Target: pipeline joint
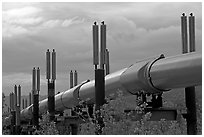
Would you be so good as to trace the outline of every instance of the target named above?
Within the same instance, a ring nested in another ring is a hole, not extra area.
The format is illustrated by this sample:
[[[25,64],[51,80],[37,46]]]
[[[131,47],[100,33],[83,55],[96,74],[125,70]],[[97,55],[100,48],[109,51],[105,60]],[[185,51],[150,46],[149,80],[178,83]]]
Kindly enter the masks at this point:
[[[162,53],[159,57],[148,59],[141,61],[137,62],[137,63],[132,65],[124,71],[120,77],[120,81],[123,86],[129,93],[133,94],[133,95],[142,90],[143,90],[147,93],[161,93],[167,90],[161,89],[160,89],[154,86],[151,79],[150,71],[154,63],[159,60],[164,58],[164,56]]]
[[[148,63],[147,63],[146,67],[146,71],[144,71],[146,80],[147,83],[152,90],[157,92],[170,91],[165,89],[160,89],[154,86],[151,78],[150,72],[151,68],[155,62],[161,59],[165,58],[164,54],[161,54],[161,55]]]

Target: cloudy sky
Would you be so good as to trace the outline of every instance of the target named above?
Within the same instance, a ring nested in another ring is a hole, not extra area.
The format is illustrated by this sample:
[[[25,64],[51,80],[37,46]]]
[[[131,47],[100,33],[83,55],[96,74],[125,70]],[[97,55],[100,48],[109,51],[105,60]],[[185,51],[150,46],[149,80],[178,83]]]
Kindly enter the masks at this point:
[[[41,94],[46,94],[47,91],[45,75],[45,53],[47,49],[55,49],[57,53],[57,69],[56,92],[69,89],[69,74],[70,70],[78,70],[79,82],[89,79],[93,79],[94,73],[92,62],[92,25],[94,21],[101,22],[103,19],[107,25],[107,46],[110,52],[110,71],[112,72],[121,69],[130,65],[138,60],[161,54],[162,52],[166,56],[173,56],[181,53],[180,15],[184,12],[188,14],[192,11],[196,17],[196,52],[201,53],[202,31],[202,7],[201,3],[49,3],[2,3],[2,78],[2,89],[7,95],[12,92],[15,84],[22,86],[22,93],[27,95],[31,90],[31,77],[32,68],[39,66],[41,69]]]

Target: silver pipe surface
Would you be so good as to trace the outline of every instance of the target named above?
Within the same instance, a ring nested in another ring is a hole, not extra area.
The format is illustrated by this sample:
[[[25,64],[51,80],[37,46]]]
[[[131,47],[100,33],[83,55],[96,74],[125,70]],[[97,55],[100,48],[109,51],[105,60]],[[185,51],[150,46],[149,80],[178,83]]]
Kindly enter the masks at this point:
[[[202,79],[202,58],[201,54],[199,54],[187,53],[187,54],[179,56],[163,59],[159,60],[153,64],[153,65],[150,72],[152,80],[153,85],[159,88],[164,89],[168,89],[179,88],[184,87],[201,85]]]

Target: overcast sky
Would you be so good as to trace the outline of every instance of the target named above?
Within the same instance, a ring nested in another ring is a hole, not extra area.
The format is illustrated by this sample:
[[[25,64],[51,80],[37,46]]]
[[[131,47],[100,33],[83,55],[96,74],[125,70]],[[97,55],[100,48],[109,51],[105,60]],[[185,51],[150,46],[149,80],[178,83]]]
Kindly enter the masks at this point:
[[[202,39],[202,7],[201,3],[49,3],[2,3],[2,62],[2,85],[3,91],[7,95],[12,92],[15,84],[22,86],[22,93],[27,95],[31,90],[31,73],[33,67],[40,67],[41,71],[41,89],[40,94],[47,94],[47,89],[45,75],[46,64],[45,57],[45,53],[47,49],[55,49],[57,56],[57,69],[56,92],[61,92],[69,88],[69,74],[70,70],[78,70],[79,82],[89,79],[93,79],[94,73],[92,62],[92,25],[94,21],[101,22],[103,19],[107,25],[107,47],[110,52],[110,71],[112,72],[121,69],[130,65],[138,60],[161,54],[162,52],[166,56],[173,56],[181,53],[180,15],[184,12],[188,14],[194,12],[196,19],[196,52],[201,53]]]

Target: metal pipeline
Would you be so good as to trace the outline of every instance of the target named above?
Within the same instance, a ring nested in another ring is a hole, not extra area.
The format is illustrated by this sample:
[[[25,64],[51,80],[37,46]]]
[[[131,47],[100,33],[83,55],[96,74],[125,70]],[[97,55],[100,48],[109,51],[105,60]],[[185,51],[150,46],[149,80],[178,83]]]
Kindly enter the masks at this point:
[[[189,86],[194,86],[202,84],[202,58],[201,54],[191,53],[181,55],[172,57],[164,58],[163,55],[156,58],[149,59],[137,62],[129,67],[110,74],[105,77],[105,91],[106,96],[112,96],[116,95],[119,90],[125,91],[123,95],[135,94],[139,91],[143,90],[149,93],[158,93],[168,91],[174,88],[179,88]],[[95,97],[95,81],[93,80],[91,81],[86,81],[66,91],[60,93],[55,96],[55,111],[62,111],[68,108],[72,108],[73,107],[78,106],[80,101],[84,101],[88,104],[94,103]],[[32,118],[32,105],[21,111],[21,120],[27,120]],[[47,106],[47,99],[46,99],[39,102],[39,113],[42,114],[47,111],[48,107]]]
[[[157,87],[161,89],[169,89],[185,87],[190,86],[194,86],[201,85],[202,83],[202,56],[201,54],[190,53],[180,56],[176,56],[171,58],[167,58],[163,60],[158,60],[152,67],[150,71],[150,72],[152,79],[152,83],[153,83],[155,87]]]

